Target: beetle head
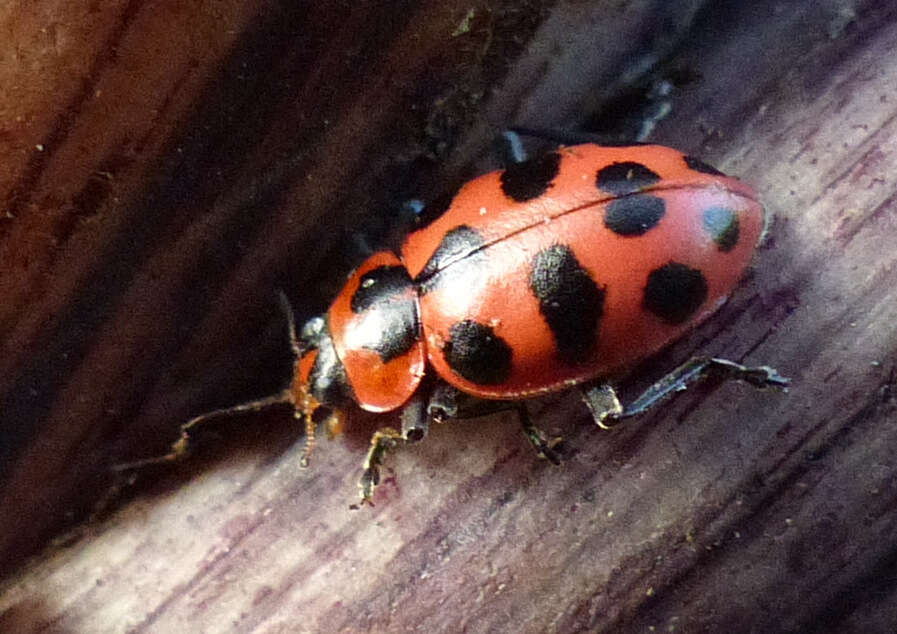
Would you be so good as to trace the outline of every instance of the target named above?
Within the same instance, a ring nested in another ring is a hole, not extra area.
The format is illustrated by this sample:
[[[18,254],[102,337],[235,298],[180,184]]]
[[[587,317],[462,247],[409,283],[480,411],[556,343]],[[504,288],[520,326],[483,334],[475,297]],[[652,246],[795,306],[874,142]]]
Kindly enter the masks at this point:
[[[315,424],[321,420],[321,411],[324,413],[328,432],[333,435],[341,432],[343,417],[342,409],[351,402],[351,392],[344,367],[336,353],[325,316],[317,316],[308,320],[303,326],[295,343],[296,358],[293,379],[290,389],[291,397],[297,417],[304,420],[308,438],[313,439]]]

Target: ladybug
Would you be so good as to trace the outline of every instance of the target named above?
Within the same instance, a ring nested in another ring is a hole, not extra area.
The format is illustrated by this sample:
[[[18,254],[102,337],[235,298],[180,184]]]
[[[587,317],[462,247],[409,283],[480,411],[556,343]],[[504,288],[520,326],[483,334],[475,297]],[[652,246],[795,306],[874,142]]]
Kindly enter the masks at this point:
[[[340,428],[344,409],[353,404],[372,412],[401,411],[401,429],[386,427],[374,432],[360,484],[362,502],[370,503],[385,453],[401,443],[423,439],[430,421],[476,416],[502,409],[517,409],[527,437],[541,455],[557,463],[553,445],[530,421],[521,400],[578,386],[597,424],[604,427],[644,411],[706,376],[743,380],[757,387],[786,387],[789,381],[768,366],[748,367],[722,359],[696,357],[673,371],[624,408],[609,382],[626,375],[637,363],[675,340],[720,308],[741,277],[766,229],[767,217],[752,188],[696,159],[671,148],[654,145],[615,147],[586,144],[565,147],[468,181],[444,204],[424,211],[420,225],[405,236],[398,250],[373,253],[351,274],[325,314],[310,319],[297,334],[287,305],[290,335],[296,358],[291,386],[279,395],[198,417],[183,426],[181,438],[163,461],[184,454],[191,426],[211,415],[288,401],[305,424],[309,452],[321,410],[331,431]]]

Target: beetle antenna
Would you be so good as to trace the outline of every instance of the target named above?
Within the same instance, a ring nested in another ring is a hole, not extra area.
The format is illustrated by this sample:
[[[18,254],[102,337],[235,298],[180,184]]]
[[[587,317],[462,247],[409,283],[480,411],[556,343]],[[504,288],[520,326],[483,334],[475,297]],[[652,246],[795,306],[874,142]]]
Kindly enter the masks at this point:
[[[302,348],[297,334],[294,313],[289,300],[283,290],[278,290],[278,297],[280,306],[287,320],[288,334],[291,349],[298,360],[302,355]]]
[[[161,455],[125,463],[116,464],[111,467],[112,471],[117,472],[137,470],[152,465],[179,461],[189,455],[192,448],[191,444],[196,426],[209,420],[224,417],[230,417],[237,414],[260,411],[274,405],[285,403],[293,404],[293,397],[292,392],[288,389],[275,394],[236,405],[203,413],[193,418],[181,425],[179,437],[172,445],[168,453]]]

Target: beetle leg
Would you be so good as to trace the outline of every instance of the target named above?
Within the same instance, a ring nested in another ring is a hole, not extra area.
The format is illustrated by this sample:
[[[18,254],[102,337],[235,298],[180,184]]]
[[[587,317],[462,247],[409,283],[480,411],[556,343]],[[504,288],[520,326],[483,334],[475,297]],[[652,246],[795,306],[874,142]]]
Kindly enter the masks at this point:
[[[528,158],[527,153],[519,134],[514,130],[508,129],[502,131],[499,136],[495,141],[495,146],[496,152],[504,165],[510,165],[525,162]]]
[[[495,400],[480,399],[460,391],[446,383],[440,383],[435,389],[428,405],[429,417],[438,422],[448,419],[478,417],[512,409],[516,411],[524,434],[539,456],[548,460],[554,464],[560,464],[560,459],[554,448],[561,442],[561,438],[548,439],[541,430],[532,423],[524,403]]]
[[[426,399],[419,391],[404,408],[401,414],[401,433],[392,427],[387,427],[377,430],[371,438],[371,445],[364,463],[364,469],[359,485],[361,496],[361,504],[373,505],[372,498],[373,492],[380,480],[380,468],[387,452],[396,448],[401,444],[413,443],[421,440],[427,435],[429,424],[429,417]],[[357,509],[358,505],[354,505],[350,508]]]
[[[417,442],[423,439],[427,435],[429,427],[429,416],[427,404],[422,396],[411,399],[403,409],[400,416],[401,424],[401,436],[404,441],[411,442]]]
[[[560,438],[548,439],[541,430],[532,423],[524,403],[517,403],[515,408],[517,412],[524,434],[536,451],[538,456],[548,460],[558,466],[561,462],[560,458],[554,448],[563,440]]]
[[[609,429],[616,423],[610,423],[608,419],[615,421],[623,417],[624,410],[614,388],[607,383],[582,387],[582,397],[589,409],[597,425],[603,429]]]
[[[430,419],[439,422],[455,419],[464,419],[480,417],[517,408],[517,403],[509,401],[482,399],[463,392],[445,382],[439,382],[433,391],[427,407],[427,411]]]
[[[361,496],[361,504],[373,505],[371,498],[374,490],[380,481],[380,466],[383,462],[383,458],[387,451],[395,448],[403,439],[401,433],[389,426],[376,431],[371,438],[371,445],[364,463],[364,470],[359,485]],[[353,505],[349,508],[358,509],[359,505]]]
[[[722,358],[694,357],[665,376],[651,386],[626,407],[622,406],[613,388],[606,384],[590,386],[583,389],[583,397],[599,427],[606,429],[613,427],[619,420],[641,414],[692,385],[705,380],[711,379],[719,381],[740,380],[760,389],[772,387],[786,391],[791,379],[783,377],[774,369],[768,366],[745,366]]]

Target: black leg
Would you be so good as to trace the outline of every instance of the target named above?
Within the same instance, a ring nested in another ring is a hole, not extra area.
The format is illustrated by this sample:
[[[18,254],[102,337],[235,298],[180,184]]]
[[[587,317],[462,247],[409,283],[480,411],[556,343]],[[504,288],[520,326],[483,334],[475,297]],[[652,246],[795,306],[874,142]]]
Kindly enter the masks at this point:
[[[446,383],[441,383],[434,392],[427,409],[434,421],[440,421],[452,418],[471,418],[513,409],[517,414],[523,434],[536,451],[537,455],[555,464],[560,464],[561,460],[554,448],[561,442],[560,438],[546,438],[545,434],[531,422],[525,403],[518,401],[497,401],[477,398],[452,387]]]
[[[437,421],[455,418],[466,418],[482,416],[512,409],[516,411],[524,434],[539,456],[548,460],[555,464],[560,464],[560,459],[554,448],[561,442],[560,438],[549,439],[532,423],[524,403],[517,401],[486,400],[470,396],[442,382],[435,390],[428,406],[430,417]]]
[[[517,412],[524,434],[540,456],[556,464],[560,464],[560,459],[555,449],[561,438],[549,439],[531,421],[523,403],[506,401],[478,399],[460,391],[443,382],[423,386],[405,407],[401,415],[401,432],[391,427],[382,428],[374,433],[364,464],[364,469],[359,484],[361,501],[349,508],[356,509],[365,504],[372,505],[372,496],[380,480],[380,469],[387,453],[405,444],[422,440],[427,434],[430,421],[443,422],[453,419],[473,418],[511,409]]]
[[[380,468],[387,453],[406,443],[418,442],[427,435],[429,424],[428,405],[429,391],[426,386],[422,386],[403,409],[401,415],[402,432],[390,427],[381,428],[374,433],[371,439],[371,445],[365,459],[362,476],[359,482],[361,505],[367,504],[372,506],[372,495],[380,480]],[[349,508],[357,509],[360,505],[353,505]]]
[[[545,437],[544,433],[531,422],[526,406],[522,403],[517,403],[515,408],[517,412],[524,434],[536,451],[538,456],[548,460],[558,466],[561,462],[560,458],[554,449],[562,440],[561,438],[549,439]]]
[[[695,357],[680,366],[648,388],[628,406],[622,407],[614,389],[610,385],[602,384],[585,387],[583,391],[583,397],[597,424],[602,428],[609,429],[619,420],[641,414],[694,384],[708,379],[721,380],[740,380],[758,388],[775,388],[785,390],[790,383],[790,379],[783,377],[774,369],[768,366],[748,367],[725,359],[702,357]]]
[[[526,161],[528,157],[519,134],[513,130],[504,130],[494,142],[496,153],[503,166],[507,166]]]
[[[365,460],[363,473],[359,482],[360,494],[360,504],[373,506],[372,497],[375,489],[380,481],[380,467],[387,452],[395,448],[404,440],[399,432],[393,428],[388,427],[376,430],[371,439],[371,446]],[[351,505],[351,509],[358,509],[360,505]]]

